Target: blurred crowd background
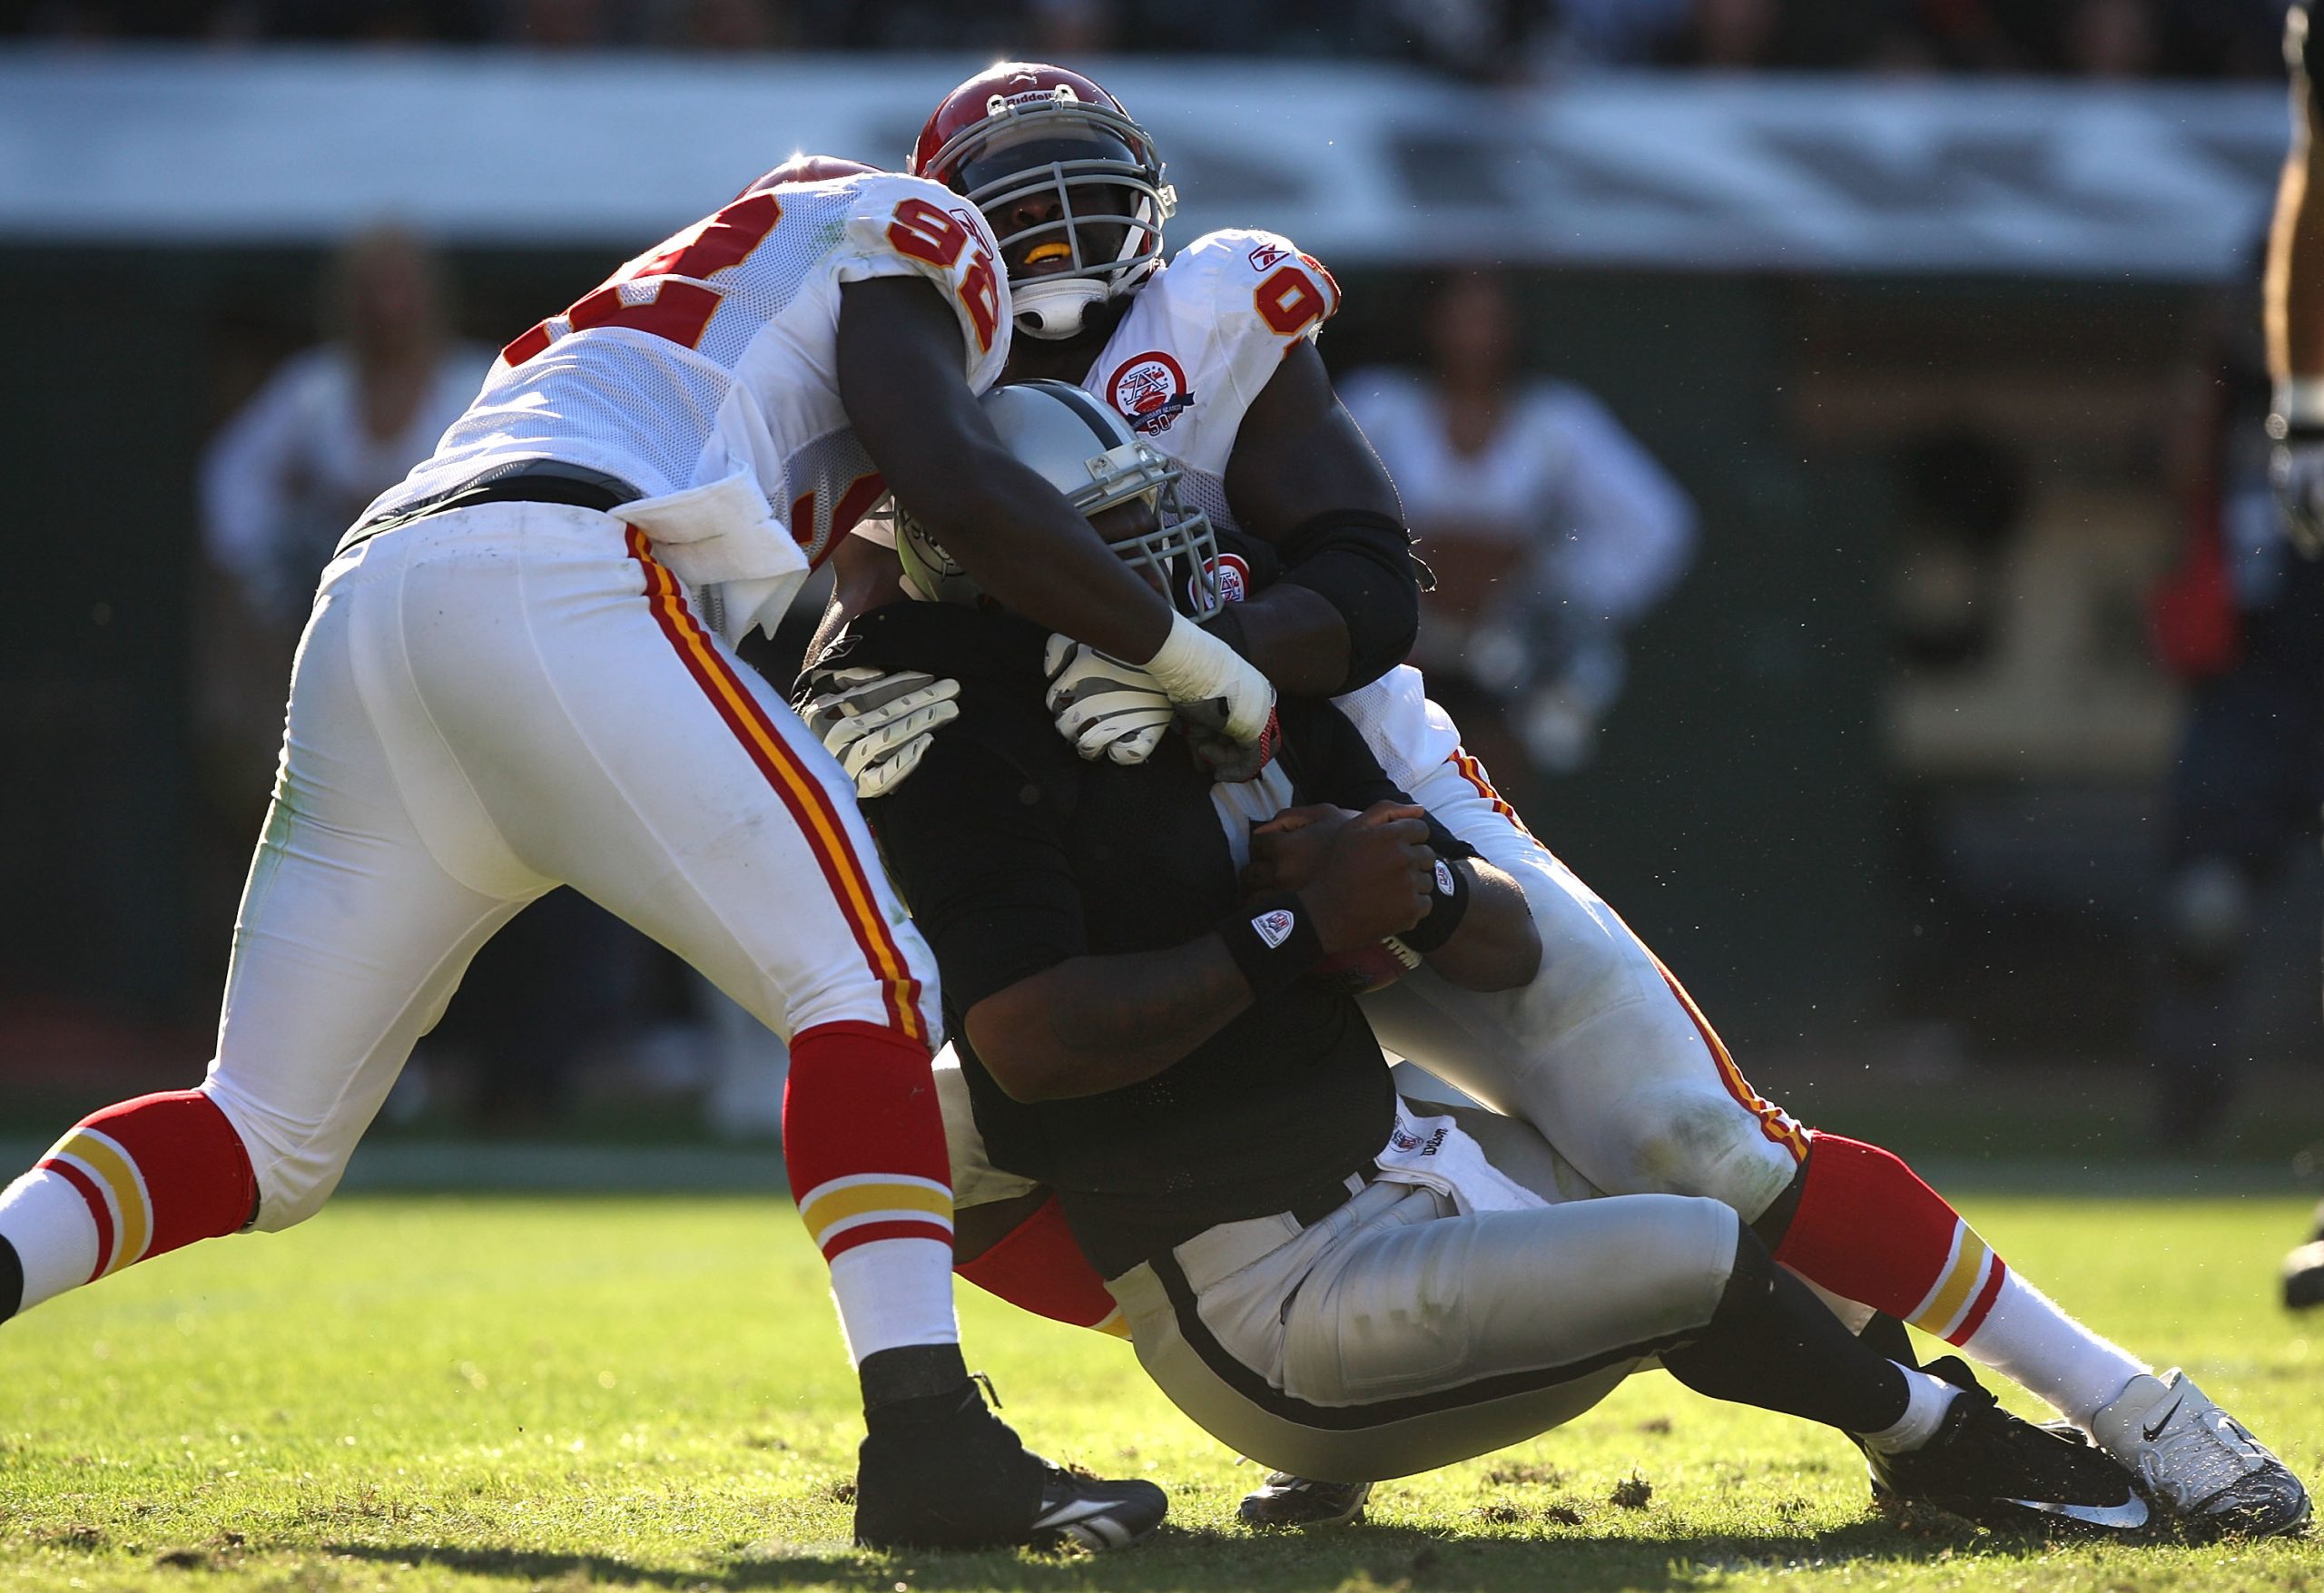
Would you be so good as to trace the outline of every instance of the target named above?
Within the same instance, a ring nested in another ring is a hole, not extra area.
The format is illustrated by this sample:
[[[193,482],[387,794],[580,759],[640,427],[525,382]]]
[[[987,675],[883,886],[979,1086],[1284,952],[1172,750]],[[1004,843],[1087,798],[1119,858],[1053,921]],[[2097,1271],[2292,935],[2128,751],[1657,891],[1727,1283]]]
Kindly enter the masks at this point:
[[[2262,77],[2278,70],[2281,6],[2266,0],[995,0],[970,6],[911,0],[872,5],[857,0],[15,0],[9,31],[76,41],[196,40],[224,47],[299,42],[385,45],[435,44],[562,49],[633,48],[714,51],[965,51],[1038,58],[1114,52],[1249,56],[1354,57],[1411,62],[1482,78],[1520,78],[1564,67],[1649,66],[1899,73],[2040,73],[2096,77]]]
[[[1149,120],[1207,68],[1297,61],[1266,113],[1325,132],[1365,125],[1381,81],[1453,96],[1377,159],[1483,231],[1374,218],[1394,247],[1326,253],[1347,303],[1321,344],[1346,399],[1397,477],[1438,578],[1417,660],[1528,820],[1683,973],[1747,1063],[1816,1120],[1902,1098],[1980,1152],[2091,1147],[2279,1157],[2323,1127],[2318,937],[2324,909],[2324,573],[2287,555],[2265,487],[2255,251],[2282,145],[2280,0],[1344,0],[842,4],[842,0],[39,0],[0,6],[0,77],[125,70],[117,93],[281,59],[328,86],[337,61],[394,59],[492,93],[499,64],[586,51],[599,89],[699,51],[737,56],[714,69],[858,73],[924,103],[997,54],[1139,65]],[[314,576],[352,513],[425,452],[506,338],[571,300],[650,239],[590,220],[496,230],[389,209],[354,225],[161,221],[76,219],[81,182],[133,182],[80,148],[104,110],[9,112],[0,93],[0,167],[67,175],[0,197],[0,290],[22,308],[0,421],[18,575],[1,653],[0,1133],[50,1125],[132,1087],[190,1082],[204,1054],[243,867],[265,805],[290,658]],[[781,1050],[670,959],[560,891],[491,946],[388,1112],[412,1132],[764,1137],[777,1121]],[[2039,99],[1922,137],[1925,162],[1848,163],[1912,130],[1852,90],[1907,76],[1932,93],[1976,93],[2043,75],[2142,82],[2074,85],[2093,117],[2203,94],[2184,161],[2130,212],[2077,189],[2089,138],[2028,134]],[[1738,227],[1686,226],[1687,136],[1654,113],[1742,83],[1785,155],[1826,178],[1863,237],[1815,259],[1728,247]],[[1162,143],[1199,222],[1283,227],[1293,189],[1235,162],[1231,117],[1205,149]],[[1492,148],[1512,107],[1550,112],[1602,88],[1613,108],[1576,139]],[[793,123],[725,156],[724,192],[799,146],[881,160]],[[2063,214],[2153,243],[2138,261],[2057,246],[2040,209],[2053,188]],[[1608,244],[1560,241],[1600,202],[1655,222]],[[224,195],[287,182],[270,152],[261,170],[207,173]],[[324,129],[325,162],[400,158]],[[798,625],[753,661],[785,677],[805,633]],[[689,135],[649,116],[626,136],[635,147]],[[668,202],[678,222],[725,197],[686,190]],[[1532,234],[1491,229],[1531,204],[1548,218]],[[693,78],[645,84],[682,107]]]

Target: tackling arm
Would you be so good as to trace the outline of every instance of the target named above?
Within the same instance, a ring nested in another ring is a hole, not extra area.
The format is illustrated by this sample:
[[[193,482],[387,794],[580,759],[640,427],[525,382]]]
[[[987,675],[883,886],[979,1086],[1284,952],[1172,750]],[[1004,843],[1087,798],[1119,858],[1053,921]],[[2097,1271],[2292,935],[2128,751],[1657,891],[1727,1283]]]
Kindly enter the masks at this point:
[[[1059,493],[1008,453],[960,377],[959,321],[930,283],[914,278],[886,278],[847,284],[842,290],[837,350],[839,387],[848,418],[893,491],[963,564],[982,589],[1019,614],[1124,658],[1144,662],[1162,647],[1171,626],[1168,605],[1102,543]]]
[[[1226,733],[1236,742],[1256,742],[1265,726],[1273,699],[1266,682],[1224,643],[1185,620],[1108,549],[1059,493],[1013,457],[994,432],[960,373],[960,323],[931,283],[911,278],[881,278],[844,285],[837,341],[837,383],[849,419],[892,490],[962,564],[982,589],[1016,613],[1149,670],[1175,703],[1221,702]]]
[[[1243,529],[1276,547],[1286,566],[1275,585],[1230,609],[1216,625],[1288,696],[1328,696],[1354,689],[1401,664],[1417,632],[1420,585],[1394,487],[1364,435],[1341,404],[1313,344],[1295,341],[1244,416],[1227,467],[1225,488]]]

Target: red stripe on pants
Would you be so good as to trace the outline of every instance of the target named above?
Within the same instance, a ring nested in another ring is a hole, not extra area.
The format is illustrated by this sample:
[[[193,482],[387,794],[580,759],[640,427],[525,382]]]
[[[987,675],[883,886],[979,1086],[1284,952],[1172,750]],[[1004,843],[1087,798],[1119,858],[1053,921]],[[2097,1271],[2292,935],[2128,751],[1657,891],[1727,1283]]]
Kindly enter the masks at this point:
[[[650,611],[682,663],[790,813],[881,989],[893,1028],[923,1039],[925,1026],[918,1008],[921,987],[911,971],[910,960],[887,927],[878,893],[852,845],[829,792],[799,760],[781,733],[695,621],[674,576],[651,556],[644,534],[630,526],[625,533],[630,555],[645,573]]]

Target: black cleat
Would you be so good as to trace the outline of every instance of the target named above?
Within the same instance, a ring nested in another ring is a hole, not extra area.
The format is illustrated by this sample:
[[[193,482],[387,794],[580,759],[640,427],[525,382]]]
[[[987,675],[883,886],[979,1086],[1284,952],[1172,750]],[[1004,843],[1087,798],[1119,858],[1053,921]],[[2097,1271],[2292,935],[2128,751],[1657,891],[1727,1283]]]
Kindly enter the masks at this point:
[[[1068,1470],[1044,1461],[1044,1481],[1039,1508],[1026,1542],[1035,1549],[1077,1548],[1095,1553],[1128,1547],[1157,1528],[1167,1513],[1167,1497],[1159,1486],[1139,1480],[1108,1480]]]
[[[859,1453],[854,1522],[856,1542],[872,1549],[1078,1548],[1097,1551],[1123,1548],[1149,1534],[1165,1518],[1168,1502],[1162,1490],[1147,1480],[1105,1480],[1066,1470],[1025,1450],[1014,1431],[990,1411],[972,1384],[957,1394],[911,1401],[911,1412],[875,1411]]]
[[[1238,1517],[1246,1525],[1256,1529],[1285,1529],[1351,1525],[1362,1522],[1372,1483],[1335,1483],[1305,1479],[1284,1471],[1271,1471],[1260,1487],[1246,1494],[1239,1503]]]
[[[2003,1530],[2119,1540],[2138,1540],[2149,1537],[2157,1519],[2129,1470],[2093,1446],[2034,1425],[2003,1410],[1957,1358],[1945,1357],[1925,1370],[1964,1389],[1946,1412],[1934,1439],[1918,1450],[1896,1455],[1865,1450],[1876,1504],[1924,1503],[1981,1526]]]

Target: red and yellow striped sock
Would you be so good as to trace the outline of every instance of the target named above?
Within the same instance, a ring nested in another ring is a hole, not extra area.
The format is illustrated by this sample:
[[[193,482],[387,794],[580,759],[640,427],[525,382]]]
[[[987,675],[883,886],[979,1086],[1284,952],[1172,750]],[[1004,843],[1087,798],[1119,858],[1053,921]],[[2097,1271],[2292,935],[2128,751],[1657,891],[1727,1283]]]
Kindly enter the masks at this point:
[[[2008,1274],[2005,1264],[1953,1208],[1897,1157],[1881,1147],[1816,1131],[1810,1136],[1798,1206],[1776,1253],[1778,1261],[1831,1293],[1887,1313],[1956,1345],[1965,1342],[1984,1321]]]
[[[831,1266],[833,1291],[852,1360],[904,1345],[958,1342],[951,1297],[952,1208],[949,1159],[926,1046],[915,1038],[867,1022],[834,1022],[803,1030],[793,1037],[783,1113],[785,1162],[803,1220]]]
[[[0,1195],[0,1238],[16,1255],[23,1276],[17,1310],[194,1241],[237,1232],[254,1215],[257,1191],[253,1171],[241,1137],[213,1102],[199,1090],[153,1095],[104,1108],[74,1126],[29,1171]]]
[[[1798,1205],[1776,1259],[1830,1293],[1897,1316],[2017,1382],[2073,1421],[2083,1422],[2146,1367],[2126,1352],[2088,1329],[2013,1272],[1967,1223],[1899,1158],[1879,1147],[1818,1132],[1811,1134]]]

